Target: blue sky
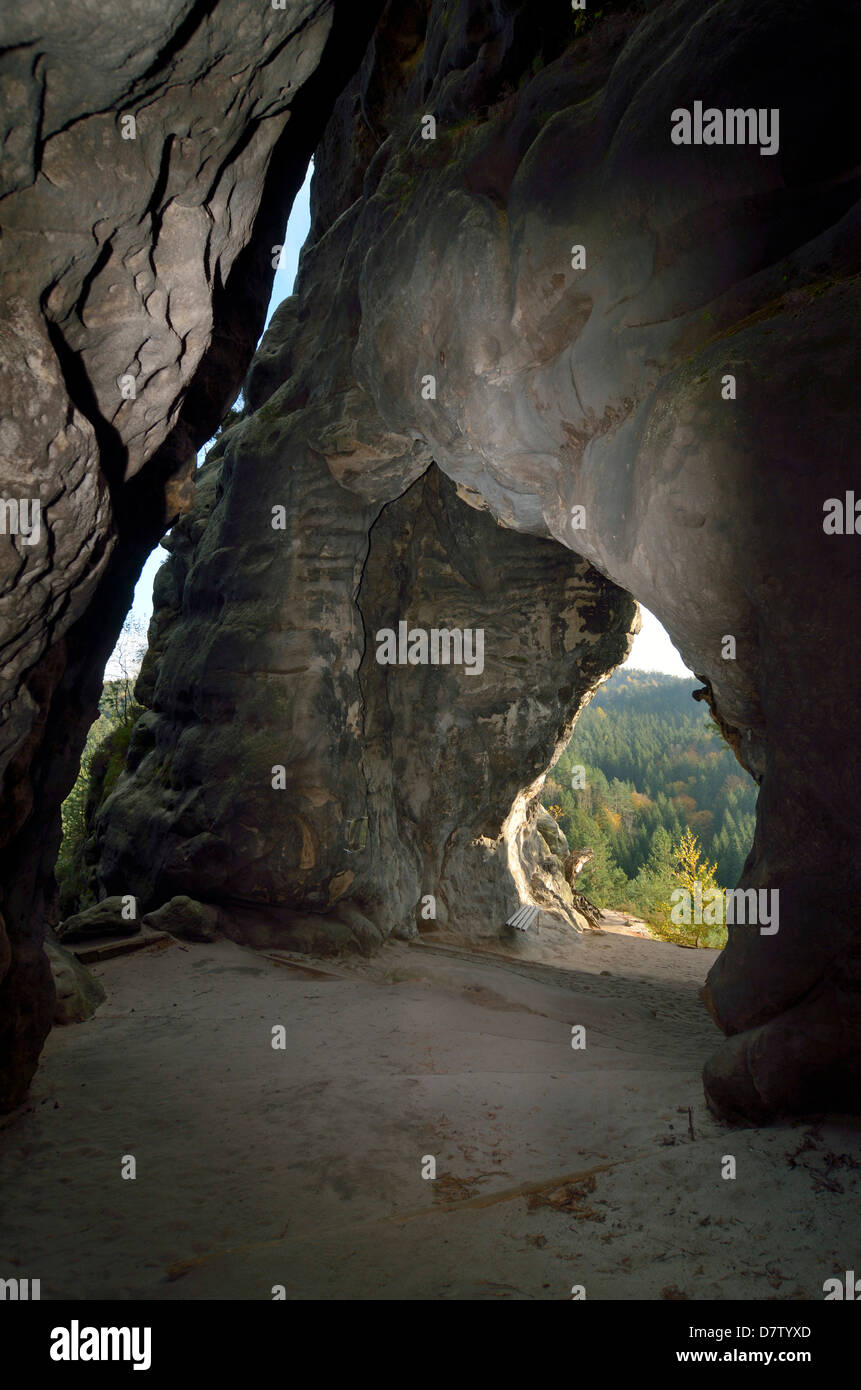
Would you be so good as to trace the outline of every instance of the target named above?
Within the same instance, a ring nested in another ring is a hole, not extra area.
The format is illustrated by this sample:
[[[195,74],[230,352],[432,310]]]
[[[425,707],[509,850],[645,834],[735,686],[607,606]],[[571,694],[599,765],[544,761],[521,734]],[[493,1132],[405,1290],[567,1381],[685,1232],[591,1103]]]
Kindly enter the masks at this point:
[[[276,272],[266,320],[267,325],[276,307],[292,293],[300,251],[310,228],[310,185],[313,164],[292,208],[285,235],[282,263]],[[658,620],[642,607],[642,630],[635,640],[631,655],[625,665],[630,667],[686,676],[690,673]],[[132,608],[132,618],[147,627],[152,611],[152,587],[157,570],[167,557],[167,552],[158,546],[146,562],[136,587]],[[106,678],[119,674],[111,657],[106,672]]]

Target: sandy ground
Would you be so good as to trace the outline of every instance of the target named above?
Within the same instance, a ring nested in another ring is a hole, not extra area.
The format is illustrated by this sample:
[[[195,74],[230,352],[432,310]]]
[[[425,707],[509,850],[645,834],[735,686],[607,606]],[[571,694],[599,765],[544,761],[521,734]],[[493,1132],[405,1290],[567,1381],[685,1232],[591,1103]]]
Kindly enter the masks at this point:
[[[390,944],[372,961],[291,962],[224,942],[152,949],[96,967],[109,995],[92,1021],[52,1033],[28,1104],[0,1124],[0,1277],[41,1278],[44,1298],[268,1299],[279,1284],[290,1299],[568,1299],[575,1284],[591,1299],[821,1299],[824,1279],[859,1266],[860,1124],[844,1117],[762,1130],[722,1128],[703,1104],[699,1067],[720,1036],[698,1001],[697,990],[714,954],[637,938],[618,922],[613,930],[576,939],[542,930],[519,959],[447,945],[442,937]],[[136,1158],[136,1180],[121,1178],[123,1155]],[[736,1180],[720,1177],[725,1154],[736,1158]],[[573,1025],[585,1027],[585,1049],[571,1048]],[[286,1028],[286,1050],[271,1047],[275,1025]],[[425,1156],[436,1158],[436,1180],[421,1177]]]

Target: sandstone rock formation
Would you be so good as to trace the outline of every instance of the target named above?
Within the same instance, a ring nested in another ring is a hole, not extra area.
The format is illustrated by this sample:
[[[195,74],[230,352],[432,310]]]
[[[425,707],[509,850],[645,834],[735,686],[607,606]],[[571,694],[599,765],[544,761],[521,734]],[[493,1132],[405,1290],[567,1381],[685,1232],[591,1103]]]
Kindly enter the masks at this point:
[[[56,941],[49,933],[46,937],[44,947],[51,971],[55,990],[55,999],[52,1021],[56,1026],[82,1022],[90,1018],[107,996],[101,983],[77,958],[74,954]]]
[[[496,936],[522,893],[578,922],[560,863],[535,827],[538,795],[548,765],[567,740],[576,712],[598,679],[624,656],[635,611],[632,599],[560,546],[501,528],[486,512],[467,506],[433,466],[401,496],[379,510],[350,498],[301,441],[302,411],[280,444],[279,492],[268,495],[271,440],[254,418],[225,440],[220,500],[210,515],[217,458],[209,457],[200,505],[176,527],[154,626],[162,654],[143,674],[152,707],[135,725],[126,773],[102,807],[95,832],[102,891],[135,893],[153,905],[182,893],[222,907],[221,929],[244,940],[301,947],[309,942],[370,947],[389,935],[414,936],[423,917],[471,936]],[[459,664],[380,664],[376,636],[406,621],[413,630],[482,631],[482,670]],[[283,497],[286,529],[272,529],[268,502]]]
[[[738,925],[709,980],[706,1002],[731,1038],[707,1070],[707,1094],[724,1114],[760,1119],[787,1109],[861,1105],[858,972],[859,709],[853,632],[861,615],[856,536],[823,529],[823,505],[851,489],[859,270],[857,157],[850,94],[859,4],[782,6],[775,0],[662,0],[582,17],[513,0],[391,0],[317,147],[312,231],[295,296],[278,312],[247,377],[248,418],[228,432],[209,499],[176,535],[145,700],[129,768],[99,823],[104,890],[231,901],[237,931],[307,943],[373,945],[436,886],[445,909],[464,903],[463,931],[495,913],[504,798],[520,788],[509,815],[527,822],[535,781],[580,699],[623,650],[630,592],[657,614],[700,679],[719,724],[760,786],[756,837],[742,885],[780,893],[779,932]],[[8,815],[24,870],[4,907],[14,959],[3,985],[19,1056],[0,1102],[18,1093],[42,1023],[13,1022],[39,1001],[44,967],[21,893],[47,874],[55,843],[42,828],[67,783],[72,760],[51,764],[60,728],[81,732],[87,705],[68,677],[96,669],[108,601],[94,592],[112,526],[69,527],[70,550],[40,561],[64,596],[56,607],[16,608],[14,709]],[[47,372],[77,385],[61,448],[51,414],[36,457],[98,517],[135,468],[146,517],[112,524],[128,576],[164,515],[164,480],[191,451],[162,452],[178,396],[157,388],[152,420],[104,403],[100,315],[86,322],[90,283],[78,283],[76,331],[66,330],[67,299],[44,299],[54,336],[21,311],[19,334],[43,342],[43,358],[15,357],[27,392]],[[467,618],[484,611],[505,663],[482,697],[479,677],[424,687],[462,762],[451,798],[443,742],[412,701],[397,668],[371,669],[372,626],[415,602]],[[671,114],[696,104],[779,113],[779,146],[672,143]],[[238,177],[229,213],[259,259],[271,227]],[[512,622],[546,622],[515,681],[516,632],[507,628],[508,555],[513,556]],[[181,301],[195,274],[178,254],[154,270]],[[527,736],[501,739],[501,769],[490,769],[507,701]],[[73,475],[60,462],[75,428],[90,440]],[[158,245],[158,222],[144,216],[160,186],[138,212],[138,246]],[[72,664],[54,634],[74,592]],[[200,359],[198,401],[219,376]],[[155,95],[171,91],[162,70],[146,77]],[[238,101],[236,130],[260,133]],[[272,764],[284,765],[287,790],[271,787]],[[122,304],[140,352],[148,340]],[[119,471],[114,430],[127,428]],[[563,681],[564,642],[575,656]],[[463,815],[468,776],[477,794]]]
[[[253,0],[173,0],[146,11],[110,0],[96,12],[51,1],[35,9],[6,7],[0,19],[0,184],[3,420],[0,432],[2,500],[41,504],[40,525],[28,539],[7,520],[0,538],[0,631],[2,635],[0,871],[4,925],[0,961],[0,1111],[23,1096],[51,1019],[54,991],[41,943],[51,904],[61,802],[75,778],[85,730],[95,717],[102,675],[146,554],[189,499],[195,456],[232,401],[262,326],[273,273],[273,246],[281,241],[288,210],[333,101],[361,55],[380,7],[371,0],[358,7],[326,0],[287,0],[280,10]]]
[[[105,936],[128,936],[138,934],[141,929],[138,903],[132,895],[124,896],[103,897],[96,905],[85,909],[62,922],[56,932],[58,939],[65,943],[84,941]]]
[[[213,941],[220,935],[222,925],[221,914],[217,908],[197,902],[183,895],[178,895],[145,917],[143,925],[152,930],[165,932],[184,939],[196,941]]]

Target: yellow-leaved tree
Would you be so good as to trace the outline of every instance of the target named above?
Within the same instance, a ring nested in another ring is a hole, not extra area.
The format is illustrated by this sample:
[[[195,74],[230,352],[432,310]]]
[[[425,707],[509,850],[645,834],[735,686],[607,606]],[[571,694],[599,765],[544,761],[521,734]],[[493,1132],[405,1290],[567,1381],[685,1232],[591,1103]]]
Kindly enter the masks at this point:
[[[674,865],[671,875],[671,888],[684,890],[688,898],[673,903],[660,901],[652,926],[654,933],[662,939],[683,945],[722,948],[726,942],[726,928],[723,922],[723,896],[717,904],[712,901],[714,890],[718,890],[716,863],[710,864],[703,854],[697,836],[687,828],[674,849]],[[705,919],[697,922],[697,915]],[[716,916],[716,921],[708,920]]]

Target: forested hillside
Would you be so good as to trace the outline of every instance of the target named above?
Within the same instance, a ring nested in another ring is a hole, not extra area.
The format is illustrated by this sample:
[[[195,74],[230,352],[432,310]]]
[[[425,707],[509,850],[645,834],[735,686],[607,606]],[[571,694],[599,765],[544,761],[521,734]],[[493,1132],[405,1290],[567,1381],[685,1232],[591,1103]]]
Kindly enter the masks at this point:
[[[547,781],[542,802],[558,819],[572,849],[593,848],[596,858],[581,874],[581,889],[600,906],[631,907],[648,917],[661,887],[666,886],[675,850],[687,828],[695,834],[707,860],[717,863],[717,882],[723,887],[735,887],[753,840],[756,786],[721,737],[704,704],[691,699],[696,680],[630,670],[618,670],[598,692],[579,720],[571,741]]]

